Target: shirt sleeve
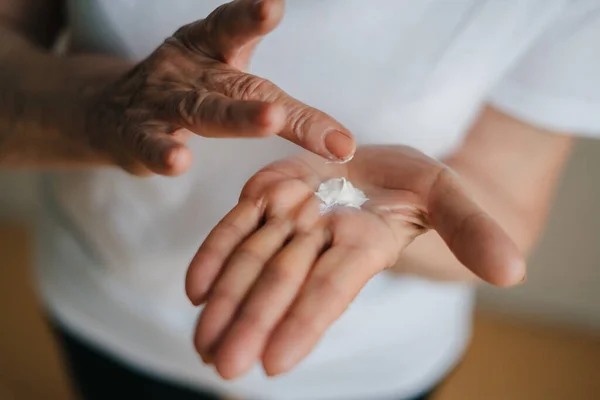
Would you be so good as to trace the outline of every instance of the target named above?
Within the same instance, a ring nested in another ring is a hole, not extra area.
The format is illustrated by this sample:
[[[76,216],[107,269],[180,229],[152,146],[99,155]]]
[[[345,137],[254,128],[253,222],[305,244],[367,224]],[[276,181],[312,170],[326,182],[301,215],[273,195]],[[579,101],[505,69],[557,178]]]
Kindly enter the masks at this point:
[[[509,114],[542,128],[585,136],[600,137],[600,0],[576,0],[570,2],[560,17],[553,22],[515,66],[492,91],[489,100],[492,105]]]

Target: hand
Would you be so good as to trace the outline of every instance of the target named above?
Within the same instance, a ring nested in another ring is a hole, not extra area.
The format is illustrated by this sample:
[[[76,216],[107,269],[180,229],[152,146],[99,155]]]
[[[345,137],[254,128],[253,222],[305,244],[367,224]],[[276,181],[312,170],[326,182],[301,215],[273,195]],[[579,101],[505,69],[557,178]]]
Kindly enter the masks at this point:
[[[192,153],[183,145],[192,133],[207,137],[258,137],[276,134],[330,160],[342,160],[352,156],[355,146],[352,136],[343,126],[327,115],[292,98],[270,82],[243,72],[258,41],[276,27],[282,17],[284,4],[283,0],[237,0],[220,7],[204,19],[182,27],[147,58],[124,76],[94,97],[91,103],[87,126],[88,130],[93,133],[92,142],[112,157],[121,166],[134,174],[145,175],[152,172],[167,175],[178,175],[189,167]]]
[[[239,203],[214,229],[203,243],[190,265],[186,282],[188,296],[194,304],[206,303],[197,325],[195,345],[204,360],[213,362],[224,379],[243,375],[257,360],[261,360],[267,374],[274,375],[288,371],[308,354],[330,325],[336,320],[371,277],[394,264],[400,253],[415,237],[431,228],[437,231],[457,258],[481,278],[493,284],[504,286],[517,284],[524,277],[524,262],[516,247],[496,223],[470,199],[455,175],[444,166],[413,149],[398,147],[360,147],[353,161],[345,165],[327,165],[313,157],[292,158],[277,162],[258,172],[244,187]],[[360,211],[346,207],[320,216],[318,198],[313,194],[322,180],[344,176],[365,192],[369,200]]]

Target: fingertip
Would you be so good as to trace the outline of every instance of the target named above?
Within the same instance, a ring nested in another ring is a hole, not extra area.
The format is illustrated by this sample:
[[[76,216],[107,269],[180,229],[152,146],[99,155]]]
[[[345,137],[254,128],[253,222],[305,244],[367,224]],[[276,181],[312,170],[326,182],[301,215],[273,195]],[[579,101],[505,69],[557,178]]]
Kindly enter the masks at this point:
[[[195,306],[199,306],[205,302],[207,290],[205,287],[206,285],[201,283],[203,281],[196,276],[198,275],[196,266],[190,265],[187,272],[185,282],[185,291],[188,298],[191,303]]]
[[[210,365],[213,364],[213,359],[209,354],[199,353],[200,356],[204,364]]]
[[[261,33],[265,34],[271,31],[281,20],[283,18],[285,5],[283,0],[252,0],[253,6],[252,4],[255,19],[261,22],[262,31]]]
[[[267,345],[262,354],[261,362],[266,375],[272,377],[284,374],[290,371],[304,359],[310,351],[312,347],[306,340],[306,335],[299,331],[297,325],[283,322],[272,334]]]
[[[232,380],[238,377],[238,375],[235,368],[232,368],[231,363],[227,362],[225,363],[219,360],[219,359],[218,355],[215,360],[214,365],[218,373],[221,377],[222,379],[227,380]]]
[[[212,287],[219,272],[222,261],[215,252],[208,251],[202,246],[194,256],[188,267],[185,280],[185,290],[188,298],[193,305],[198,306],[204,303]]]
[[[214,335],[211,324],[207,323],[206,308],[201,312],[196,325],[196,330],[195,330],[193,343],[196,351],[206,363],[212,363],[214,360],[211,353],[212,347],[211,349],[212,342]],[[210,318],[207,319],[210,321]]]
[[[506,260],[501,268],[502,273],[493,281],[491,283],[496,286],[506,288],[517,286],[523,284],[526,280],[526,262],[523,257],[515,255]]]
[[[157,143],[155,149],[152,154],[144,156],[146,167],[154,173],[159,175],[168,176],[178,176],[186,172],[191,165],[192,159],[192,153],[186,146],[173,140],[169,139],[167,140],[163,140]],[[158,157],[152,155],[158,153]]]
[[[258,114],[256,123],[262,128],[264,129],[264,136],[270,136],[276,134],[284,128],[286,117],[286,112],[284,107],[278,104],[272,103],[265,103],[262,109]]]
[[[428,207],[430,214],[430,221],[433,227],[443,239],[456,258],[476,275],[484,281],[497,287],[509,287],[517,285],[524,281],[526,273],[526,265],[525,258],[516,244],[504,229],[488,214],[479,207],[468,195],[452,171],[446,168],[438,172],[430,193]]]
[[[209,353],[206,351],[203,339],[202,338],[200,330],[201,328],[200,321],[198,321],[196,329],[194,333],[193,344],[197,354],[201,357],[202,361],[206,364],[212,364],[213,360]]]
[[[477,275],[485,281],[495,286],[502,287],[510,287],[523,283],[526,273],[526,262],[522,254],[510,237],[490,217],[481,215],[479,218],[471,219],[471,223],[465,224],[455,240],[455,255],[469,268]]]
[[[294,366],[297,363],[288,356],[287,358],[285,352],[281,351],[273,350],[273,346],[269,346],[265,352],[262,358],[261,362],[266,375],[270,377],[278,376],[286,373],[290,371]]]
[[[191,165],[192,159],[192,154],[190,150],[186,146],[182,145],[178,145],[170,148],[166,150],[164,155],[163,162],[166,171],[165,175],[175,176],[180,175],[187,171]]]
[[[249,359],[244,348],[243,349],[244,342],[241,343],[242,346],[236,346],[231,343],[226,341],[217,351],[215,357],[215,361],[214,363],[217,370],[223,379],[232,380],[245,375],[252,367],[255,360]]]
[[[340,162],[346,162],[353,158],[356,150],[356,142],[350,133],[339,130],[332,130],[334,131],[327,132],[324,137],[324,146],[333,158],[329,159]]]

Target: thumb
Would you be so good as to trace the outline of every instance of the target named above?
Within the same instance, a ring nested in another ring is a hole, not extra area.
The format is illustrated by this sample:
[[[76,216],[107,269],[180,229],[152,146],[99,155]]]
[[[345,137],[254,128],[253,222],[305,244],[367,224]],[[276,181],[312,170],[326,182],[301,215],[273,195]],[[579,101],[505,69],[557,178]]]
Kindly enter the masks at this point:
[[[442,169],[429,194],[428,208],[431,225],[439,234],[459,261],[482,279],[494,285],[506,287],[518,284],[524,280],[526,269],[525,262],[522,255],[515,244],[500,226],[470,198],[454,174],[447,169]]]
[[[284,11],[284,0],[236,0],[220,6],[204,19],[182,27],[175,35],[192,48],[203,52],[214,58],[230,65],[239,70],[246,70],[253,52],[262,37],[272,31],[282,19]]]

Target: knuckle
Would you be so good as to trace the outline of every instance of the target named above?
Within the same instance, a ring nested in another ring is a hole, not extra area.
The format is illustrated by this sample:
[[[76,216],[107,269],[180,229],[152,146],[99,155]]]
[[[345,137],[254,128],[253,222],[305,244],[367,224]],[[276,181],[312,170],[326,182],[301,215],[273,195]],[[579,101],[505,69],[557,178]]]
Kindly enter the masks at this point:
[[[279,182],[271,187],[268,191],[267,198],[271,203],[285,207],[297,204],[299,200],[303,200],[308,195],[312,193],[312,192],[304,182],[299,179],[287,179]]]
[[[241,266],[252,265],[262,265],[268,260],[260,254],[253,248],[249,246],[243,246],[233,255],[231,264],[233,265],[237,264]]]
[[[209,61],[206,64],[207,68],[201,70],[198,78],[196,79],[195,84],[198,87],[203,87],[214,92],[223,92],[225,93],[230,81],[235,80],[240,72],[230,69],[222,63]]]
[[[239,320],[245,324],[261,331],[267,331],[269,328],[269,322],[262,310],[258,309],[254,307],[242,307],[239,314]]]
[[[312,196],[312,192],[308,186],[302,181],[298,179],[288,179],[277,183],[268,188],[264,197],[266,200],[266,212],[268,217],[273,218],[280,218],[288,220],[292,217],[295,210],[310,196]]]
[[[289,196],[288,187],[290,185],[283,182],[281,182],[272,186],[268,189],[266,197],[269,203],[273,205],[273,204],[280,205],[285,203],[290,200],[291,196]]]
[[[291,268],[289,263],[284,263],[284,260],[279,259],[273,261],[265,270],[263,274],[263,278],[267,285],[271,287],[278,287],[279,285],[283,285],[289,282],[295,282],[298,278],[298,274],[296,274],[293,268]]]
[[[224,218],[218,225],[219,230],[221,230],[222,234],[225,236],[231,237],[233,241],[234,240],[240,241],[246,238],[246,236],[243,230],[239,226],[232,222]]]
[[[265,79],[250,75],[244,74],[232,80],[229,87],[228,94],[231,97],[243,100],[259,99],[265,101],[270,101],[275,99],[278,95],[278,88],[272,83]]]
[[[301,140],[304,138],[306,130],[306,126],[308,122],[315,119],[317,115],[317,111],[308,107],[301,105],[296,105],[292,107],[288,113],[288,124],[291,128],[291,134]]]
[[[196,255],[193,260],[193,269],[189,270],[198,273],[198,276],[203,276],[202,272],[206,271],[206,268],[213,267],[217,265],[223,261],[222,252],[218,249],[209,244],[205,243],[201,248]]]
[[[265,226],[267,229],[275,231],[279,236],[287,237],[292,233],[293,223],[289,219],[283,218],[273,217],[268,220]]]
[[[190,90],[181,95],[173,104],[174,110],[172,110],[173,114],[178,116],[188,126],[193,126],[199,123],[204,118],[201,118],[201,111],[206,103],[208,98],[207,93],[202,91]]]
[[[237,293],[228,288],[224,285],[217,285],[210,294],[210,303],[214,308],[212,309],[229,309],[237,307],[238,302],[239,304],[240,297]]]
[[[130,134],[129,135],[131,144],[133,148],[139,153],[145,155],[149,155],[150,151],[149,139],[149,135],[141,126],[139,129],[135,129],[129,130]]]
[[[253,204],[257,208],[262,210],[265,204],[265,199],[262,193],[263,189],[263,185],[259,178],[255,176],[248,181],[244,186],[241,192],[240,197],[240,201],[246,201]]]

